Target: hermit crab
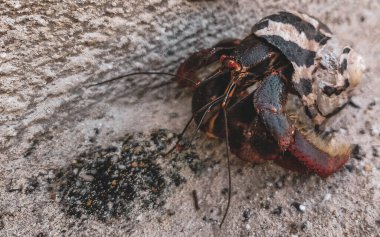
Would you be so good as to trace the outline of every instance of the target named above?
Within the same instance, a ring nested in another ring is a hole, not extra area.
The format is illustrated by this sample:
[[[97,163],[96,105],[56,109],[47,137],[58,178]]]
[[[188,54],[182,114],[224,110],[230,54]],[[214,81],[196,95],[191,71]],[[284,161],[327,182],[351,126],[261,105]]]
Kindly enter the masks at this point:
[[[201,50],[189,56],[178,68],[176,79],[179,84],[193,87],[192,112],[199,129],[214,137],[225,138],[232,153],[243,160],[259,163],[266,160],[271,160],[288,169],[301,172],[310,171],[324,177],[331,175],[345,164],[350,154],[350,146],[337,143],[333,144],[323,140],[313,133],[303,131],[287,115],[286,104],[289,93],[299,97],[305,109],[305,112],[314,125],[320,125],[331,115],[346,104],[352,91],[361,81],[364,68],[363,60],[353,49],[347,46],[342,49],[339,55],[334,44],[335,39],[327,26],[315,18],[304,13],[283,11],[264,18],[254,25],[250,35],[243,39],[232,39],[224,40],[210,48]],[[204,71],[218,62],[219,66],[207,77],[199,77],[199,71]],[[317,74],[324,75],[325,78],[315,79]],[[189,79],[196,83],[189,83]]]
[[[200,130],[204,131],[208,136],[226,139],[228,166],[230,151],[241,159],[255,163],[272,161],[285,168],[300,172],[312,172],[322,177],[327,177],[341,168],[348,160],[350,153],[350,145],[324,140],[314,133],[304,129],[300,121],[291,116],[286,106],[289,95],[296,95],[303,107],[308,121],[314,126],[319,126],[347,104],[356,86],[360,84],[365,67],[361,56],[348,46],[338,49],[339,43],[333,36],[329,28],[317,19],[304,13],[283,11],[264,18],[254,25],[250,34],[245,39],[225,39],[210,48],[200,50],[192,54],[180,64],[176,74],[161,72],[136,72],[96,84],[102,84],[128,76],[142,74],[152,74],[171,75],[180,86],[193,88],[192,105],[192,116],[182,132],[176,145],[168,153],[181,146],[180,140],[194,119],[198,127],[193,134]],[[222,222],[226,216],[230,201],[231,191],[231,180],[229,171],[229,201]]]

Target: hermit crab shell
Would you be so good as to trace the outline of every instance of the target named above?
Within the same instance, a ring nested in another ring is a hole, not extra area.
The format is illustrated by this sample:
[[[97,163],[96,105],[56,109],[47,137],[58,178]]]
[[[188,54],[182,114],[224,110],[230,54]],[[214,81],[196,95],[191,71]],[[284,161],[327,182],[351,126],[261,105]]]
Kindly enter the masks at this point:
[[[272,45],[279,49],[293,65],[294,71],[292,80],[297,83],[302,79],[312,81],[312,75],[318,66],[317,57],[318,53],[332,36],[331,30],[317,19],[303,13],[282,11],[278,13],[267,16],[254,25],[252,29],[252,33],[259,37],[264,39]]]
[[[293,83],[302,87],[312,84],[313,90],[310,95],[317,105],[320,112],[325,116],[331,113],[348,101],[349,96],[353,88],[361,82],[365,67],[362,57],[349,47],[347,46],[343,48],[332,34],[331,30],[324,24],[317,19],[304,13],[283,11],[278,13],[267,16],[254,25],[252,29],[252,33],[257,36],[264,39],[269,43],[281,51],[293,65],[294,71],[292,78]],[[346,81],[349,83],[349,88],[341,94],[328,96],[323,93],[324,86],[338,86]]]
[[[362,81],[365,66],[363,58],[353,49],[347,46],[344,47],[335,37],[332,37],[324,47],[319,51],[318,55],[321,67],[313,75],[314,83],[313,92],[316,96],[316,103],[320,112],[324,116],[334,113],[337,108],[341,108],[344,104],[348,102],[350,97],[355,93],[355,89]],[[348,83],[348,86],[344,92],[339,94],[327,95],[323,92],[323,88],[326,86],[336,85],[340,83]]]

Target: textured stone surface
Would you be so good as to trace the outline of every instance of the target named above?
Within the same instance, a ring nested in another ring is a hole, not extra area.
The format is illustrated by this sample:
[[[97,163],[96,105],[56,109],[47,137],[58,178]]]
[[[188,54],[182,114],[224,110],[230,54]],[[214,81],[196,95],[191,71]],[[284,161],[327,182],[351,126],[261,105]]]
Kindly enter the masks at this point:
[[[286,0],[256,1],[176,1],[172,0],[128,1],[20,1],[0,2],[0,235],[36,236],[41,233],[48,236],[73,235],[141,235],[203,235],[218,234],[217,224],[213,220],[220,221],[226,198],[220,192],[227,186],[223,145],[212,141],[210,146],[201,145],[208,139],[202,137],[198,142],[200,156],[215,158],[219,163],[200,176],[189,176],[186,184],[167,197],[165,206],[148,212],[135,211],[134,221],[118,219],[103,223],[90,216],[77,219],[66,216],[52,194],[49,180],[53,179],[57,170],[66,166],[81,153],[96,145],[108,146],[128,132],[147,131],[153,128],[167,128],[175,132],[180,131],[190,114],[190,95],[177,89],[173,83],[162,87],[171,78],[141,76],[94,88],[86,88],[92,83],[137,70],[153,70],[174,72],[180,61],[196,49],[209,46],[226,37],[244,37],[257,20],[266,15],[282,9],[301,10],[317,17],[327,24],[339,38],[363,54],[368,67],[362,89],[354,100],[361,108],[347,107],[331,126],[350,142],[359,144],[364,153],[361,159],[351,159],[348,168],[325,180],[312,176],[299,176],[271,165],[253,167],[234,159],[232,170],[235,193],[227,222],[222,230],[226,235],[261,236],[297,235],[302,236],[375,236],[379,231],[380,182],[379,159],[376,151],[380,148],[378,117],[380,112],[379,81],[380,31],[378,27],[380,7],[378,1]],[[200,210],[195,211],[191,194],[193,189],[198,191]],[[303,214],[291,205],[296,201],[307,207]],[[174,210],[175,214],[167,215],[167,210]]]

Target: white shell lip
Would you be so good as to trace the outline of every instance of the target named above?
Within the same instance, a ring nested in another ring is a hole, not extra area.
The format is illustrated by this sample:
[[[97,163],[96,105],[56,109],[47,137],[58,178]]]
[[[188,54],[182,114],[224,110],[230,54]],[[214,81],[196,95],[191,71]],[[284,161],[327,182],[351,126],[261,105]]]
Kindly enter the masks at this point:
[[[348,76],[350,84],[351,87],[355,87],[361,83],[363,79],[364,75],[364,71],[366,70],[366,66],[363,57],[356,52],[356,51],[352,49],[348,56],[347,63],[347,68]]]

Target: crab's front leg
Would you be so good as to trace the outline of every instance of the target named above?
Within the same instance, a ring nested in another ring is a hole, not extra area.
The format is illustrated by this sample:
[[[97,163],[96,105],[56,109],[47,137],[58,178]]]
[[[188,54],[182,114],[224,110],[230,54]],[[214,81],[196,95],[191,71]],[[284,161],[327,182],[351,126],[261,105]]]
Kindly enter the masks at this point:
[[[322,141],[318,141],[317,135],[307,137],[297,130],[290,122],[285,113],[284,107],[286,102],[287,92],[286,86],[284,81],[279,74],[272,74],[263,81],[256,91],[254,98],[254,106],[258,115],[266,129],[277,143],[284,156],[279,158],[277,163],[287,168],[295,169],[293,170],[301,171],[299,167],[304,167],[308,170],[310,170],[323,177],[326,177],[335,172],[345,164],[349,157],[349,148],[344,146],[336,147],[331,147]],[[292,162],[293,159],[293,165],[285,162]]]
[[[212,47],[211,48],[203,49],[190,55],[179,67],[176,74],[176,80],[179,85],[186,86],[191,86],[198,85],[201,80],[198,76],[197,73],[200,69],[204,68],[218,61],[222,55],[230,55],[236,46],[240,44],[240,40],[236,39],[227,39],[219,42]],[[188,80],[195,82],[193,83],[189,83]]]

